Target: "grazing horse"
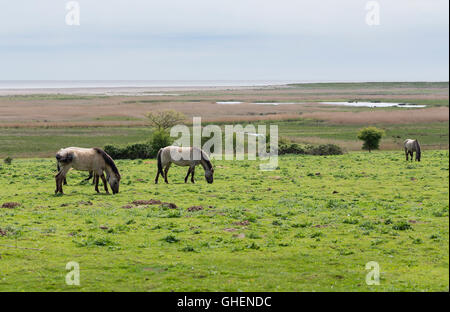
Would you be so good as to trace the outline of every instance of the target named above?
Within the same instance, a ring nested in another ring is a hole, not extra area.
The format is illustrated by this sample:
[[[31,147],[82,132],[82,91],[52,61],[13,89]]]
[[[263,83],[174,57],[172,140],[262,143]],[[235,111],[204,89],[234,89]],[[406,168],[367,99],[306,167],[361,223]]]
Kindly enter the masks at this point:
[[[202,150],[198,148],[188,147],[168,146],[159,150],[157,156],[157,163],[158,171],[155,180],[155,184],[157,184],[160,173],[167,184],[168,182],[167,177],[168,171],[172,163],[181,166],[189,166],[188,172],[185,178],[185,182],[186,184],[190,174],[191,176],[191,182],[195,184],[194,177],[195,167],[200,164],[205,169],[205,178],[208,183],[213,183],[213,178],[214,170],[208,155]]]
[[[413,160],[413,153],[416,152],[416,155],[415,160],[420,162],[421,158],[421,149],[418,140],[407,139],[404,143],[404,148],[407,162],[408,160],[408,154],[410,155],[411,159],[412,162]]]
[[[107,180],[114,194],[119,193],[120,176],[119,172],[112,158],[100,148],[86,148],[71,147],[62,149],[57,152],[56,157],[57,162],[60,169],[58,173],[55,177],[56,183],[55,195],[59,192],[63,194],[62,185],[68,171],[72,168],[82,171],[92,171],[93,173],[95,185],[95,190],[99,193],[98,187],[99,179],[101,177],[106,193],[108,193]],[[104,173],[104,172],[106,172],[106,179]]]

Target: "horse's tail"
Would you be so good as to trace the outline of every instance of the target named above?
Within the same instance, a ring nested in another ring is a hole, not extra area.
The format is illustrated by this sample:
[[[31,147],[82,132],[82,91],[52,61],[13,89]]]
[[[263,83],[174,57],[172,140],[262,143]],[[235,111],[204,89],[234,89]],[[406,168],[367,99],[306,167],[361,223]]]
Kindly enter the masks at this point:
[[[157,154],[157,160],[158,172],[163,173],[163,169],[162,165],[161,154],[163,149],[162,148],[160,149],[159,150]]]

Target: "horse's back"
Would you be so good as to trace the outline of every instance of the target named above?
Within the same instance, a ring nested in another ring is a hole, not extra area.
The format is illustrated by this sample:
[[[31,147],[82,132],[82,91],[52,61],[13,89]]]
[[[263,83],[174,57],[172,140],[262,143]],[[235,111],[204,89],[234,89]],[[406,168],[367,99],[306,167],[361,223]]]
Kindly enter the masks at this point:
[[[195,162],[199,163],[201,161],[203,152],[201,149],[193,147],[168,146],[161,149],[161,159],[164,164],[171,162],[181,166],[190,166]],[[198,154],[194,153],[197,152]]]
[[[94,170],[98,168],[105,168],[103,157],[94,149],[90,148],[68,147],[60,150],[57,155],[71,155],[70,160],[71,158],[71,165],[73,169],[84,171],[89,171]]]
[[[414,145],[414,140],[410,139],[406,139],[404,142],[404,147],[408,149],[411,149]]]

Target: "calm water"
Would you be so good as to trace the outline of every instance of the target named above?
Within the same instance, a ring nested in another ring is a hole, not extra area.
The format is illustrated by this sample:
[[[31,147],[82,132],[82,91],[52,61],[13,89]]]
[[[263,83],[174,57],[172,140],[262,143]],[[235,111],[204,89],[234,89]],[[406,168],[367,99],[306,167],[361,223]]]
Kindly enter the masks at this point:
[[[377,102],[378,103],[370,102],[320,102],[320,104],[335,105],[342,106],[363,107],[391,107],[412,108],[422,108],[427,106],[425,105],[417,105],[405,103],[399,103]]]
[[[0,89],[39,89],[74,88],[103,88],[138,87],[212,87],[235,86],[255,86],[282,85],[292,83],[296,83],[296,81],[280,80],[146,80],[122,80],[124,81],[114,80],[109,81],[103,80],[85,80],[81,81],[77,80],[71,81],[64,80],[56,81],[48,81],[24,80],[18,81],[0,80]]]

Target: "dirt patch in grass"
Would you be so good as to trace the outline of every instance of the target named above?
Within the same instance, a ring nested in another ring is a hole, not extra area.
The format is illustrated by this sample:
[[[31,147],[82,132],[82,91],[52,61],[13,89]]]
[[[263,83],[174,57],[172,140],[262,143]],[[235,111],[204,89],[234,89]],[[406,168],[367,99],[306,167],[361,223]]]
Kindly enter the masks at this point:
[[[179,207],[177,205],[173,203],[164,202],[160,205],[163,207],[164,207],[171,209],[175,209]]]
[[[194,211],[198,211],[203,210],[203,207],[201,206],[192,206],[186,209],[191,212]]]
[[[7,208],[12,209],[20,206],[22,204],[15,202],[6,202],[4,203],[3,203],[1,207],[3,208]]]
[[[149,199],[151,200],[136,200],[131,203],[136,206],[143,205],[158,205],[163,203],[159,200]]]

